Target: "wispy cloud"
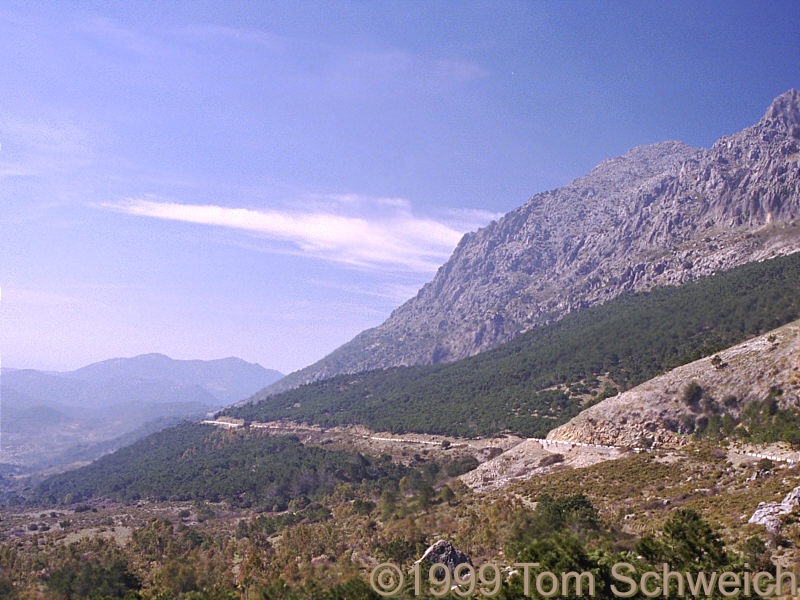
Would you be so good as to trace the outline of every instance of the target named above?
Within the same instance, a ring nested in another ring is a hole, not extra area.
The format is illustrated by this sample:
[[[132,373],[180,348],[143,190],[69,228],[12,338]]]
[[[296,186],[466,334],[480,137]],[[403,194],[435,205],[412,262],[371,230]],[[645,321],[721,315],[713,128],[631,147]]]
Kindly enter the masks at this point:
[[[0,118],[0,178],[41,175],[58,171],[72,170],[90,163],[92,156],[92,146],[90,133],[71,122],[40,119],[11,118],[6,114]]]
[[[346,293],[349,297],[360,296],[379,299],[388,302],[393,308],[415,296],[428,278],[424,275],[414,274],[405,281],[387,280],[369,284],[341,283],[330,280],[315,279],[308,281],[316,287],[327,288]]]
[[[435,58],[414,54],[403,50],[389,49],[384,51],[342,50],[338,49],[330,55],[324,71],[315,77],[320,77],[322,85],[330,92],[346,95],[363,95],[366,91],[364,84],[381,87],[395,92],[405,87],[439,93],[449,90],[452,85],[467,83],[488,76],[487,71],[478,65],[469,61]]]
[[[478,227],[484,226],[492,221],[500,219],[505,213],[469,208],[450,208],[443,211],[444,217],[454,228],[465,231],[470,231]]]
[[[222,39],[232,42],[253,44],[271,50],[282,51],[288,49],[291,44],[291,40],[284,36],[270,32],[212,24],[197,24],[186,26],[172,31],[177,35],[205,42],[211,39]]]
[[[26,288],[13,288],[3,287],[2,294],[4,303],[12,305],[30,306],[61,307],[77,308],[86,305],[79,297],[55,291]]]
[[[358,267],[392,271],[431,272],[446,260],[464,232],[482,223],[472,222],[470,228],[462,217],[457,227],[447,222],[414,215],[407,202],[401,199],[375,199],[370,202],[372,211],[363,211],[363,205],[368,202],[364,197],[352,195],[320,197],[306,209],[268,209],[236,208],[206,204],[186,204],[152,198],[133,198],[120,203],[102,205],[103,207],[138,216],[220,227],[246,232],[288,244],[291,251],[307,256]],[[362,209],[356,214],[346,214],[341,208],[348,203]]]
[[[168,50],[168,46],[151,33],[146,34],[124,26],[117,21],[104,17],[96,17],[74,25],[76,30],[90,35],[109,44],[113,47],[123,49],[135,55],[154,57],[163,54]]]
[[[489,74],[482,66],[467,60],[423,55],[392,47],[364,49],[348,47],[310,38],[290,37],[277,34],[273,32],[206,24],[189,26],[176,31],[177,35],[196,40],[213,39],[232,43],[256,45],[263,50],[281,55],[286,60],[291,60],[299,69],[299,79],[307,78],[317,89],[322,86],[331,91],[345,92],[351,95],[356,89],[360,93],[366,91],[365,85],[373,86],[381,82],[395,82],[405,86],[442,88],[446,84],[467,82],[485,77]],[[309,68],[307,56],[313,56],[315,68]]]

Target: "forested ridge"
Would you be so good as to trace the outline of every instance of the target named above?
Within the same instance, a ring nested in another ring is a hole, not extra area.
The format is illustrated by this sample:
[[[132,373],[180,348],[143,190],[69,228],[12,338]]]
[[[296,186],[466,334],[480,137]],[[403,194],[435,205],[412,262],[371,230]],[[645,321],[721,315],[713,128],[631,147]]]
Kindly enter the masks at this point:
[[[675,287],[661,287],[648,292],[623,295],[605,304],[568,315],[557,322],[537,328],[493,350],[453,363],[428,366],[403,367],[344,375],[306,385],[265,399],[259,403],[227,409],[223,414],[260,422],[285,419],[328,426],[356,423],[375,429],[400,433],[410,431],[466,436],[489,435],[505,431],[540,437],[584,409],[588,391],[601,396],[599,377],[608,375],[618,389],[625,390],[670,369],[708,355],[800,317],[800,253],[757,263],[753,263]]]
[[[406,467],[352,452],[336,451],[304,445],[294,436],[275,436],[260,432],[221,431],[206,425],[186,423],[157,433],[104,457],[85,467],[46,479],[36,490],[36,500],[71,503],[98,496],[122,500],[192,500],[225,501],[238,506],[260,505],[273,510],[284,510],[290,500],[301,496],[312,500],[331,492],[337,484],[347,482],[357,487],[363,486],[381,489],[396,482],[411,470]]]

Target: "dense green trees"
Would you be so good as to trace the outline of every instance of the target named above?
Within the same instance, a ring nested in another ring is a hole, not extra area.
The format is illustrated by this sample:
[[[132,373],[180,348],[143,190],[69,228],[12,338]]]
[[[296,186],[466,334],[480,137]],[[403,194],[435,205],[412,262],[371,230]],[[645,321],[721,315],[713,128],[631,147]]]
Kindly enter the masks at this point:
[[[727,553],[720,535],[694,510],[681,509],[665,524],[659,538],[644,536],[639,542],[636,549],[638,553],[651,564],[656,565],[667,563],[672,569],[681,570],[691,569],[712,571],[732,565],[733,560]]]
[[[538,328],[488,352],[450,364],[389,369],[335,377],[267,398],[260,403],[228,410],[226,414],[258,421],[288,419],[330,426],[357,422],[374,429],[398,432],[413,431],[468,436],[494,434],[507,431],[538,437],[572,417],[585,406],[587,387],[602,395],[597,377],[607,374],[619,388],[626,389],[669,369],[713,353],[800,317],[800,254],[741,267],[676,287],[658,288],[650,292],[625,295],[602,305],[571,314],[558,322]]]
[[[765,399],[758,401],[753,401],[744,406],[739,416],[735,416],[730,410],[739,403],[734,397],[728,398],[720,405],[714,399],[707,395],[703,397],[703,414],[697,418],[695,436],[714,439],[733,438],[760,443],[787,442],[796,448],[800,445],[800,410],[795,406],[780,407],[779,400],[784,392],[779,388],[773,387]]]
[[[379,490],[385,487],[395,487],[398,480],[412,471],[399,465],[351,452],[331,451],[301,444],[297,437],[268,435],[257,431],[220,431],[206,425],[185,424],[158,433],[105,457],[83,468],[50,478],[37,487],[37,499],[56,503],[68,498],[74,501],[100,496],[125,500],[150,499],[227,501],[238,506],[257,505],[276,510],[285,510],[291,499],[301,497],[312,499],[331,492],[337,484],[344,482]]]
[[[613,565],[625,562],[633,568],[629,571],[621,569],[620,573],[639,582],[642,574],[649,571],[660,573],[664,563],[673,571],[695,574],[701,571],[711,574],[728,570],[742,572],[754,567],[774,570],[774,566],[766,560],[764,544],[757,538],[749,538],[741,555],[727,549],[718,531],[695,511],[688,509],[677,510],[656,535],[646,535],[640,539],[634,552],[614,551],[607,542],[617,536],[615,532],[603,529],[597,519],[597,511],[583,495],[560,498],[542,497],[533,514],[524,522],[517,523],[510,539],[507,555],[519,563],[539,563],[538,567],[529,569],[529,584],[540,572],[548,571],[556,575],[560,585],[565,580],[561,577],[568,572],[593,574],[594,594],[589,595],[586,580],[580,594],[576,594],[575,579],[568,579],[571,587],[561,588],[557,598],[596,598],[607,600],[621,597],[611,588],[627,591],[626,583],[613,575]],[[499,597],[509,600],[528,597],[543,598],[531,583],[528,596],[524,595],[523,575],[521,571],[506,582]],[[661,597],[678,598],[675,589],[669,588]],[[643,600],[647,597],[640,589],[634,598]],[[722,598],[722,594],[716,588],[711,597]]]
[[[115,545],[106,541],[98,540],[94,543],[69,546],[61,551],[56,563],[44,577],[47,589],[57,597],[66,600],[109,600],[136,597],[135,592],[141,588],[141,580],[132,570],[124,553]]]

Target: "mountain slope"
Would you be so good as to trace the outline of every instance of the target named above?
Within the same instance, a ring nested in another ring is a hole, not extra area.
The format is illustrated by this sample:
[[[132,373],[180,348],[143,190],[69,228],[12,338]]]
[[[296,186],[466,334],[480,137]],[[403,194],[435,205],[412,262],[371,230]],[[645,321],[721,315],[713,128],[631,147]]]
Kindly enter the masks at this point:
[[[279,372],[236,358],[212,360],[174,360],[162,354],[148,354],[129,358],[117,358],[91,364],[70,372],[48,373],[31,369],[3,369],[2,384],[5,389],[10,389],[47,405],[59,404],[76,408],[95,408],[128,402],[169,403],[191,400],[212,406],[228,404],[249,396],[259,389],[274,382],[282,376]]]
[[[292,436],[273,436],[260,432],[225,432],[203,425],[186,423],[154,434],[78,470],[51,477],[38,486],[36,494],[40,500],[68,503],[98,496],[127,500],[150,499],[201,499],[215,501],[226,499],[234,505],[247,506],[257,503],[275,510],[285,510],[289,501],[302,495],[313,497],[331,493],[337,484],[348,481],[356,488],[369,484],[380,490],[389,483],[393,485],[411,469],[351,452],[337,451],[305,446]]]
[[[639,435],[672,430],[651,418],[640,420],[638,415],[663,409],[660,398],[640,393],[637,399],[629,395],[655,381],[695,368],[737,381],[742,407],[781,384],[783,398],[793,399],[800,388],[800,322],[719,353],[728,366],[716,366],[708,358],[689,363],[693,359],[731,346],[734,342],[800,318],[800,255],[796,254],[751,264],[682,285],[628,294],[533,330],[486,353],[450,364],[398,368],[339,377],[305,386],[251,405],[226,410],[228,414],[248,419],[293,418],[326,424],[361,423],[368,426],[461,434],[496,433],[504,428],[540,436],[585,407],[586,390],[581,386],[606,373],[624,387],[650,382],[585,410],[568,423],[583,423],[583,428],[571,437],[567,425],[555,430],[549,437],[582,441],[599,427]],[[258,426],[216,430],[200,424],[185,424],[150,436],[77,471],[47,479],[35,492],[40,501],[66,502],[100,496],[122,499],[227,499],[241,505],[281,506],[293,495],[292,486],[311,483],[310,494],[326,493],[339,482],[392,478],[389,459],[377,462],[318,450],[304,450],[297,444]],[[703,414],[686,404],[682,414],[691,414],[695,430],[711,408],[700,404]],[[758,348],[750,369],[742,369],[741,348]],[[334,463],[340,460],[358,467],[356,477],[344,476]],[[608,426],[590,417],[611,404],[619,409],[607,416]],[[721,389],[704,376],[701,383],[721,399]],[[652,376],[678,364],[687,364],[653,380]],[[680,419],[664,419],[664,423],[684,424]],[[532,456],[537,465],[545,455]],[[596,441],[626,441],[590,438]]]
[[[800,320],[718,353],[719,361],[710,356],[672,370],[619,395],[596,404],[548,434],[548,439],[633,447],[652,444],[678,445],[687,442],[687,434],[722,435],[734,434],[742,439],[765,442],[780,441],[800,442],[800,438],[784,439],[784,425],[790,425],[797,432],[800,419]],[[764,422],[764,416],[775,422]]]
[[[117,358],[95,363],[65,374],[70,377],[96,382],[125,378],[164,380],[176,383],[201,387],[223,404],[237,401],[253,393],[253,391],[280,379],[283,375],[277,371],[233,357],[213,360],[176,360],[162,354],[152,353],[129,358]]]
[[[690,280],[723,269],[800,249],[800,91],[792,90],[776,98],[758,124],[717,141],[710,149],[692,149],[676,141],[635,148],[622,157],[604,161],[587,175],[558,190],[536,194],[524,205],[482,229],[464,236],[448,262],[439,269],[434,279],[379,326],[366,331],[315,364],[290,375],[258,395],[255,399],[308,382],[340,374],[393,366],[447,362],[479,353],[538,325],[557,319],[569,312],[606,301],[624,292]]]
[[[506,431],[538,437],[580,412],[593,391],[596,398],[602,387],[600,379],[607,377],[624,390],[678,365],[683,364],[800,317],[800,253],[788,256],[743,266],[677,287],[672,286],[621,296],[605,304],[568,315],[557,322],[537,328],[483,354],[447,364],[398,368],[344,375],[302,386],[255,403],[225,410],[223,414],[256,421],[287,419],[324,425],[361,424],[373,429],[401,432],[411,431],[462,436],[493,435]]]
[[[119,358],[96,363],[71,372],[49,373],[27,369],[21,370],[3,369],[0,391],[3,403],[2,420],[3,433],[2,462],[38,468],[71,461],[74,457],[93,458],[130,440],[132,435],[145,435],[161,424],[165,427],[185,418],[198,419],[210,410],[246,397],[280,377],[280,373],[234,358],[209,361],[191,360],[174,360],[161,354],[150,354],[129,358]]]

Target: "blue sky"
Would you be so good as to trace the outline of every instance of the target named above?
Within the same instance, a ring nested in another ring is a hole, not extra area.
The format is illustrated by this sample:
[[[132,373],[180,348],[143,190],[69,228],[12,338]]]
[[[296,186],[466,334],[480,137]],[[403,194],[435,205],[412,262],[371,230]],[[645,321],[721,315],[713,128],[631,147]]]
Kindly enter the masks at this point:
[[[567,184],[602,160],[639,145],[675,138],[700,147],[757,121],[773,97],[800,83],[800,2],[492,2],[0,3],[0,336],[3,366],[67,370],[104,358],[158,351],[179,358],[212,358],[234,355],[288,372],[316,360],[367,327],[377,325],[433,275],[465,231],[481,227],[537,192]]]

